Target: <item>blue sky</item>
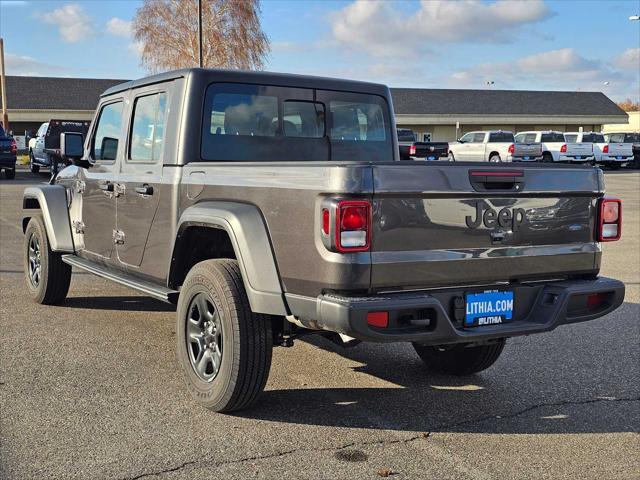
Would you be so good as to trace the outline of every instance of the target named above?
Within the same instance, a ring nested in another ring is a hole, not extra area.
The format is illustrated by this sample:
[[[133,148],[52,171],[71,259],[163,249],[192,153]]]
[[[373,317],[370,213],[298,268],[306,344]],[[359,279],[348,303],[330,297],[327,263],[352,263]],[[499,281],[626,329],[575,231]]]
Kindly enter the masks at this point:
[[[272,49],[266,65],[267,70],[354,78],[385,83],[395,87],[487,88],[602,91],[615,99],[640,99],[640,21],[629,21],[628,16],[640,14],[640,2],[636,0],[580,1],[490,1],[472,0],[379,2],[370,0],[342,1],[263,0],[261,20]],[[0,0],[0,33],[4,39],[8,74],[18,75],[98,77],[129,79],[143,76],[147,73],[139,64],[138,50],[130,35],[130,22],[141,2],[133,0],[20,1]]]

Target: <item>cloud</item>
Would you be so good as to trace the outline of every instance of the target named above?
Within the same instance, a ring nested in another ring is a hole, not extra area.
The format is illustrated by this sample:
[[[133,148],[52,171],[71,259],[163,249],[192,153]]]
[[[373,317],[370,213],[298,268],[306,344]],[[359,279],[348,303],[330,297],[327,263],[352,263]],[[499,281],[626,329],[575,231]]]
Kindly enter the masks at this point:
[[[617,67],[625,70],[634,71],[637,73],[640,69],[640,48],[629,48],[621,54],[614,58],[613,63]]]
[[[5,56],[5,64],[8,75],[29,76],[44,76],[52,74],[59,74],[66,71],[63,66],[54,65],[41,62],[31,57],[18,55],[7,53]]]
[[[508,0],[498,0],[492,3],[485,3],[479,0],[450,1],[444,0],[422,0],[418,12],[404,12],[397,8],[398,4],[389,2],[370,2],[366,0],[357,0],[331,15],[333,39],[343,47],[360,49],[374,56],[391,56],[416,50],[422,53],[431,49],[430,43],[456,43],[463,42],[486,43],[498,43],[509,42],[518,32],[519,28],[545,20],[554,15],[542,0],[531,0],[527,2]]]
[[[95,31],[91,18],[85,13],[83,8],[78,4],[67,4],[50,12],[40,13],[36,14],[36,17],[49,24],[56,26],[63,41],[73,43],[88,39],[95,35]]]
[[[483,63],[469,66],[467,70],[457,71],[441,82],[459,88],[483,88],[487,81],[495,81],[495,88],[535,88],[536,90],[601,91],[610,96],[620,98],[628,96],[630,91],[637,87],[637,81],[634,77],[634,70],[627,72],[620,68],[634,58],[630,48],[614,59],[612,63],[585,58],[572,48],[566,48],[531,55],[512,61]]]
[[[107,22],[106,26],[107,32],[113,35],[127,38],[131,37],[132,29],[132,22],[115,17],[114,17]]]

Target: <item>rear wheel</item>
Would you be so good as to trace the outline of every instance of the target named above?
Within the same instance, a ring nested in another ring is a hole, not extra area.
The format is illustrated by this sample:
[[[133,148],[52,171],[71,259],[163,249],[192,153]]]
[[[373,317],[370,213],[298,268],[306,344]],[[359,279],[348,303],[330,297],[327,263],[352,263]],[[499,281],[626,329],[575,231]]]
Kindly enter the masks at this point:
[[[414,348],[429,370],[439,373],[454,375],[468,375],[482,371],[494,364],[502,352],[506,341],[505,339],[500,339],[492,343],[483,345],[471,346],[463,344],[436,346],[430,346],[413,343]]]
[[[37,303],[51,305],[60,303],[66,298],[71,280],[71,266],[62,261],[61,254],[51,251],[49,245],[45,227],[41,217],[37,216],[31,218],[25,231],[24,268],[28,290],[32,297]]]
[[[490,162],[497,163],[501,162],[501,159],[499,154],[494,154],[490,156],[489,161]]]
[[[543,154],[542,161],[544,163],[551,163],[553,162],[553,158],[551,154],[547,152]]]
[[[250,308],[237,261],[224,259],[202,261],[194,266],[189,272],[180,292],[177,311],[177,358],[188,388],[194,399],[207,408],[219,412],[227,412],[246,408],[254,402],[263,390],[267,380],[270,368],[273,342],[270,317],[263,315],[254,314]]]

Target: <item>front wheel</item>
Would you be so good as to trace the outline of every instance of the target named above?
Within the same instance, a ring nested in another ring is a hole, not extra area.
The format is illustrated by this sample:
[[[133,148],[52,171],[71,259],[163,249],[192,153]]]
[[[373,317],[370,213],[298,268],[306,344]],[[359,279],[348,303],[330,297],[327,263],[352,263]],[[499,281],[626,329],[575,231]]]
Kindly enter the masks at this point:
[[[49,305],[59,304],[66,298],[71,280],[71,266],[63,262],[60,253],[51,251],[48,240],[43,220],[39,215],[30,219],[25,232],[24,255],[24,269],[28,290],[32,297],[37,303]]]
[[[500,339],[495,342],[483,345],[470,346],[463,344],[436,346],[430,346],[413,343],[414,348],[429,370],[439,373],[451,375],[468,375],[482,371],[494,364],[502,352],[507,339]]]
[[[30,171],[35,174],[39,173],[40,169],[40,165],[35,164],[35,159],[32,152],[30,150],[29,155]]]
[[[268,316],[255,314],[251,311],[237,261],[226,259],[201,261],[190,270],[181,289],[177,311],[177,359],[189,390],[195,400],[207,408],[217,412],[228,412],[245,408],[254,403],[265,387],[270,368],[273,343],[271,321]]]

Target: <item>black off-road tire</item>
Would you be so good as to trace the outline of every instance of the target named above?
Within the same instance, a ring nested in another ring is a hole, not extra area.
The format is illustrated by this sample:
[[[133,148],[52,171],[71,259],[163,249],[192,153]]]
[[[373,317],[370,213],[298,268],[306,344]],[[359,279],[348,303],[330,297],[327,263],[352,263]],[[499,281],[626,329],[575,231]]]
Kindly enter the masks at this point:
[[[6,169],[4,170],[5,176],[6,179],[10,180],[15,178],[15,168],[13,169]]]
[[[30,169],[31,173],[37,174],[40,170],[40,166],[34,163],[35,158],[34,157],[32,152],[30,150],[29,155],[29,159]]]
[[[229,412],[245,408],[254,403],[264,389],[270,370],[273,342],[270,316],[255,314],[251,311],[237,260],[216,259],[199,262],[190,270],[181,289],[177,309],[176,332],[176,356],[188,388],[195,400],[208,409],[218,412]],[[212,379],[206,381],[197,373],[190,357],[192,345],[187,343],[189,323],[198,300],[203,294],[219,317],[221,332],[221,362]]]
[[[499,339],[493,343],[477,346],[466,347],[466,345],[462,344],[448,346],[429,346],[413,343],[414,348],[429,370],[437,373],[460,376],[473,374],[484,370],[488,368],[496,362],[502,352],[506,342],[506,339]]]
[[[30,219],[25,232],[24,249],[24,263],[25,279],[29,293],[35,302],[47,305],[54,305],[62,303],[66,297],[70,286],[72,269],[70,265],[63,262],[60,253],[51,251],[48,240],[44,223],[41,216],[35,216]],[[30,261],[29,254],[31,241],[34,237],[38,240],[40,254],[39,258],[40,272],[38,276],[38,282],[34,282],[30,277]]]
[[[548,152],[543,154],[542,161],[544,163],[553,163],[553,156],[549,153]]]

